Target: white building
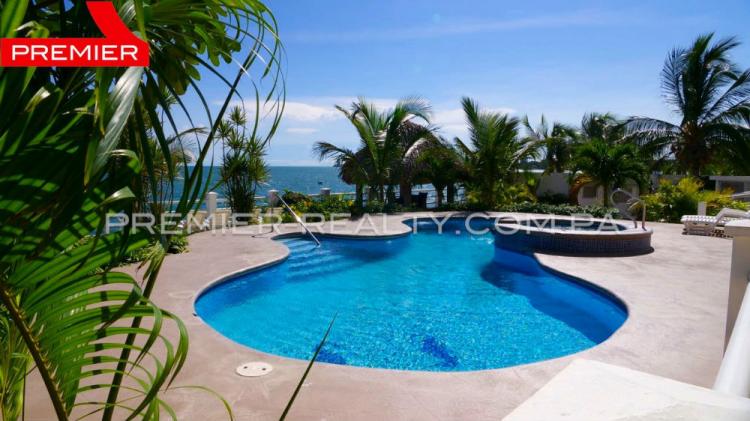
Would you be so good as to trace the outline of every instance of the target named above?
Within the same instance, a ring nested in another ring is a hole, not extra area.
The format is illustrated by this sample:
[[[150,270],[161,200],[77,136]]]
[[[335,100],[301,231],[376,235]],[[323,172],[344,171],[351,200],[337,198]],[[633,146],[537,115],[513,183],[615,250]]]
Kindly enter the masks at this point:
[[[539,184],[536,192],[537,196],[552,195],[558,194],[568,196],[570,193],[569,173],[555,173],[545,174],[540,170],[530,171],[539,177]],[[734,191],[733,199],[737,200],[742,200],[750,202],[750,176],[710,176],[709,179],[715,182],[715,188],[717,192],[729,188]],[[577,198],[580,205],[602,204],[604,194],[602,186],[598,187],[592,184],[588,184],[579,189]],[[659,181],[663,179],[668,179],[675,183],[686,176],[682,175],[673,175],[657,173],[656,172],[651,175],[651,182],[653,186],[658,186]],[[624,189],[635,195],[640,195],[639,187],[634,183],[628,183]]]
[[[537,196],[562,195],[569,196],[571,187],[569,181],[570,173],[557,173],[543,174],[542,171],[534,171],[539,173],[539,184],[536,193]],[[602,186],[597,186],[591,183],[579,189],[577,196],[578,203],[583,206],[598,204],[603,204],[604,190]],[[623,188],[636,196],[640,194],[639,187],[634,183],[629,183]]]

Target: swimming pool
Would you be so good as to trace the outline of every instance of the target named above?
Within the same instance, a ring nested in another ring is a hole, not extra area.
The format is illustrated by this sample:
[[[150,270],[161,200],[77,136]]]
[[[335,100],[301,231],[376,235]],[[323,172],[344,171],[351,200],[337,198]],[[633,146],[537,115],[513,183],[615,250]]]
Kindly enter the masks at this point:
[[[532,257],[495,252],[492,234],[472,235],[466,232],[463,220],[450,220],[439,235],[433,223],[419,222],[418,233],[395,239],[369,240],[324,238],[320,247],[303,238],[280,239],[290,250],[290,256],[282,263],[233,278],[207,289],[196,301],[196,313],[216,330],[234,341],[264,352],[292,358],[310,359],[331,320],[337,313],[336,322],[317,360],[336,364],[406,370],[461,371],[507,367],[571,354],[593,346],[607,339],[628,318],[624,306],[614,298],[594,288],[543,270]]]

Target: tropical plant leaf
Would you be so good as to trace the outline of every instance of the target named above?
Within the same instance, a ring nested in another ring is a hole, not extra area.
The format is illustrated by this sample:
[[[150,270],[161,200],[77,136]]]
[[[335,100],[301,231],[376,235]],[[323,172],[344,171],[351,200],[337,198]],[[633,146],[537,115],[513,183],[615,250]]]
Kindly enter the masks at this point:
[[[300,391],[320,352],[324,346],[336,320],[337,315],[334,315],[327,328],[324,335],[314,351],[313,355],[309,361],[307,366],[283,412],[280,418],[280,421],[284,421],[292,407]]]
[[[187,332],[178,319],[149,302],[164,254],[154,252],[143,288],[129,276],[112,271],[128,253],[147,245],[155,238],[126,230],[106,234],[107,212],[132,211],[152,188],[142,189],[138,184],[144,171],[150,178],[161,170],[157,158],[166,161],[169,173],[176,156],[171,134],[180,136],[169,104],[173,101],[193,119],[179,96],[189,88],[198,89],[199,66],[218,74],[201,56],[208,53],[211,61],[239,62],[236,79],[222,78],[229,92],[225,105],[238,95],[240,82],[259,64],[261,73],[270,79],[263,94],[253,93],[271,113],[271,134],[278,124],[284,96],[281,51],[274,18],[263,4],[254,0],[228,1],[224,0],[146,3],[128,0],[114,2],[124,23],[151,45],[152,67],[128,69],[0,69],[0,218],[0,294],[7,333],[0,340],[21,346],[17,358],[27,358],[40,374],[58,418],[97,416],[104,418],[158,419],[160,413],[175,414],[159,396],[179,372],[187,351]],[[31,2],[10,0],[0,10],[0,31],[6,36],[97,36],[83,2]],[[212,131],[196,155],[197,170],[188,175],[178,211],[182,216],[198,205],[207,188],[202,185],[202,166],[214,137]],[[0,359],[0,387],[16,394],[3,396],[4,409],[22,404],[23,383],[8,370],[11,359]],[[157,149],[146,141],[153,135],[159,140]],[[202,99],[204,110],[213,124],[206,100]]]

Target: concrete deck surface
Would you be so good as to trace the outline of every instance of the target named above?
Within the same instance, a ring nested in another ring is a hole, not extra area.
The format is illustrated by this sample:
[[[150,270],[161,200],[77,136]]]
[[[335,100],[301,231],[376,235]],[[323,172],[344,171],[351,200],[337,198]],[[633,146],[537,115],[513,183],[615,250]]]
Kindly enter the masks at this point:
[[[700,421],[704,420],[719,421],[747,421],[750,417],[750,399],[734,396],[625,368],[587,360],[575,360],[539,391],[510,414],[504,421],[568,421],[591,420],[642,421]]]
[[[294,420],[499,420],[527,399],[575,359],[584,358],[622,366],[701,386],[711,386],[722,356],[731,246],[729,239],[683,235],[681,225],[652,223],[654,253],[634,257],[602,258],[538,255],[539,261],[553,269],[584,279],[607,289],[622,299],[629,308],[629,318],[613,336],[602,344],[574,355],[510,368],[470,372],[420,372],[364,368],[320,363],[314,366],[287,419]],[[190,252],[166,258],[153,298],[156,303],[178,315],[187,324],[190,335],[190,350],[187,362],[175,385],[202,385],[214,389],[230,402],[238,421],[278,420],[306,366],[306,362],[266,354],[235,343],[219,334],[193,314],[193,299],[206,285],[229,274],[282,259],[288,252],[285,246],[270,239],[270,235],[224,235],[206,232],[190,236]],[[194,390],[177,390],[164,395],[184,420],[227,420],[223,407],[212,396]],[[28,420],[48,420],[50,414],[42,386],[33,382],[30,387],[37,391],[28,403]],[[263,377],[245,379],[235,374],[235,367],[247,361],[264,361],[274,365],[273,373]],[[406,233],[410,229],[399,222],[414,215],[389,216],[385,223],[368,235]],[[359,223],[346,221],[338,229],[353,230]],[[257,227],[245,227],[240,232],[248,233]],[[296,231],[297,227],[290,225],[287,231]]]

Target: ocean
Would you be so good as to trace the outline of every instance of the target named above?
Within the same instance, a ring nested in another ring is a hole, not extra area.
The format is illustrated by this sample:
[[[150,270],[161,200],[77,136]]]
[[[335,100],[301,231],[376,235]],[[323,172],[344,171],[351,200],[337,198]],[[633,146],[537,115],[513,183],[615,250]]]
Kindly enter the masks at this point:
[[[338,175],[338,168],[332,167],[276,166],[274,167],[269,167],[270,177],[265,186],[262,186],[258,194],[263,196],[268,190],[273,189],[281,191],[288,190],[309,194],[319,193],[320,189],[325,187],[330,188],[332,192],[353,192],[355,189],[353,185],[348,185],[341,180]]]
[[[256,196],[265,196],[268,190],[274,189],[280,192],[287,190],[308,194],[318,194],[321,188],[330,188],[332,193],[354,193],[355,186],[344,183],[338,176],[338,169],[334,167],[310,166],[269,166],[270,179],[257,189]],[[427,203],[428,207],[436,202],[434,188],[429,184],[415,185],[413,192],[421,190],[428,191]],[[215,166],[211,174],[210,186],[216,185],[220,178],[219,173],[219,167]],[[179,198],[182,190],[182,180],[178,178],[175,182],[175,199]],[[224,203],[225,197],[221,187],[214,190],[219,194],[220,206]],[[208,168],[204,170],[204,184],[208,177]]]
[[[269,166],[270,179],[260,187],[256,193],[258,195],[265,195],[269,190],[274,189],[281,192],[287,190],[309,194],[319,193],[321,188],[326,187],[335,193],[344,192],[348,193],[354,191],[354,186],[345,184],[338,176],[338,169],[334,167],[312,166]],[[211,179],[209,185],[213,186],[220,180],[219,167],[215,166],[211,172]],[[175,197],[179,197],[182,186],[181,180],[177,179],[175,183]],[[208,168],[204,169],[204,182],[208,180]],[[224,196],[221,187],[216,190],[220,197]]]

